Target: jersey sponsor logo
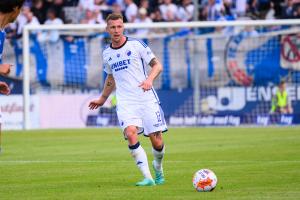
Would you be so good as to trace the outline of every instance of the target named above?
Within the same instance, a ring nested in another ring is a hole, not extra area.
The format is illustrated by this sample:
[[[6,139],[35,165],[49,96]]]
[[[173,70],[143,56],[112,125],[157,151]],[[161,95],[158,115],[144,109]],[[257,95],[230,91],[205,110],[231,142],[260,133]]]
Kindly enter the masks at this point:
[[[116,62],[111,65],[111,69],[115,71],[116,72],[122,70],[127,69],[129,64],[131,63],[130,60],[131,59],[126,59],[124,60],[123,60]]]

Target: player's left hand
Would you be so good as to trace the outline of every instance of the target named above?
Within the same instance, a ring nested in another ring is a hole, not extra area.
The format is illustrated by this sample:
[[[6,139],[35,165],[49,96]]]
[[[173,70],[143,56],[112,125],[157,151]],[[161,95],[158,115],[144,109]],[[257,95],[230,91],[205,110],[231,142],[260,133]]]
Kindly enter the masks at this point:
[[[147,79],[146,80],[142,82],[142,83],[138,86],[142,88],[144,92],[152,89],[153,83],[151,80]]]
[[[8,85],[4,82],[1,82],[0,80],[0,93],[2,94],[9,95],[10,93],[10,89]]]
[[[10,64],[1,64],[0,67],[0,74],[3,75],[7,76],[10,72],[11,70],[12,65]]]

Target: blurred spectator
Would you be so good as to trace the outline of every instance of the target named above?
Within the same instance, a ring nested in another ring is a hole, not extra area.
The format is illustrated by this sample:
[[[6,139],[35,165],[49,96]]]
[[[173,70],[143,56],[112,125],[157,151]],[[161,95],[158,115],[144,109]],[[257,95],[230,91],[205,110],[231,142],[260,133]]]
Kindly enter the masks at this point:
[[[152,23],[152,21],[150,17],[148,16],[147,11],[145,8],[140,8],[138,12],[138,17],[135,19],[134,23],[144,23],[142,24]],[[141,29],[138,29],[136,30],[136,34],[139,36],[145,36],[149,33],[149,29],[145,28]]]
[[[182,2],[180,6],[178,8],[177,17],[178,21],[183,21],[188,22],[186,21],[191,21],[193,20],[194,10],[194,6],[192,2],[192,0],[182,0]]]
[[[85,10],[90,9],[91,11],[94,7],[94,0],[79,0],[79,4],[78,5],[81,10]]]
[[[105,19],[104,18],[101,10],[96,10],[94,11],[95,15],[96,21],[97,24],[101,24],[105,23]]]
[[[164,20],[162,16],[161,12],[159,8],[157,8],[157,10],[156,8],[152,14],[151,12],[151,16],[150,16],[153,22],[163,22]]]
[[[139,4],[139,8],[145,8],[147,12],[148,15],[150,13],[153,12],[153,8],[152,10],[149,6],[149,0],[141,0]]]
[[[29,5],[24,4],[24,6],[22,8],[21,12],[16,21],[16,33],[17,37],[20,37],[22,34],[24,26],[28,23],[28,20],[26,16],[28,16],[28,15],[31,11]]]
[[[40,34],[39,33],[38,40],[41,42],[49,41],[52,42],[57,42],[59,40],[60,34],[59,36],[59,31],[53,30],[51,31],[45,31]],[[45,23],[47,25],[62,25],[63,23],[63,21],[59,18],[57,17],[56,12],[53,8],[49,8],[47,12],[47,19]]]
[[[86,9],[84,13],[84,18],[80,20],[80,23],[83,24],[98,24],[105,23],[104,20],[102,13],[102,12],[101,8],[97,7],[97,5],[96,4],[93,10],[89,9]]]
[[[25,24],[32,25],[39,25],[40,24],[37,18],[38,17],[35,17],[31,11],[29,13],[28,11],[25,15],[26,19],[27,19],[27,23]]]
[[[9,37],[19,38],[22,36],[23,32],[24,26],[28,24],[33,25],[38,25],[40,24],[38,20],[31,11],[29,6],[28,5],[23,6],[22,10],[15,23],[11,24],[9,28]]]
[[[258,9],[260,12],[264,12],[268,10],[270,7],[271,0],[258,0]]]
[[[110,5],[114,5],[116,2],[120,7],[122,12],[125,11],[126,6],[125,1],[126,0],[106,0],[107,4]]]
[[[47,19],[45,23],[45,24],[50,25],[59,25],[63,24],[63,23],[62,19],[58,18],[57,15],[56,10],[52,8],[49,8],[47,12]]]
[[[108,6],[105,0],[94,0],[93,10],[96,11],[100,11],[98,10],[102,11],[106,11],[110,10],[110,6]]]
[[[178,9],[176,5],[172,3],[172,0],[164,0],[162,5],[161,3],[160,7],[159,5],[160,12],[161,10],[162,17],[164,20],[165,21],[174,21],[176,20],[176,16],[178,11]]]
[[[106,16],[110,13],[111,13],[111,6],[109,6],[106,2],[106,0],[94,0],[93,12],[95,13],[96,21],[96,23],[104,23],[104,20]]]
[[[209,21],[214,21],[218,19],[222,16],[221,14],[221,10],[220,6],[217,5],[215,0],[208,0],[208,4],[207,5],[204,9],[203,12],[203,16]]]
[[[63,9],[64,7],[64,0],[53,0],[53,4],[52,4],[51,8],[55,10],[56,14],[56,16],[62,20],[64,23],[65,21],[65,14]]]
[[[300,0],[293,0],[294,6],[296,7],[300,6]]]
[[[115,3],[112,5],[112,13],[122,13],[122,9],[120,5],[121,4]]]
[[[294,14],[294,18],[299,19],[300,17],[300,6],[296,6]]]
[[[125,3],[127,7],[126,6],[125,12],[125,16],[127,20],[127,22],[131,22],[130,23],[134,22],[137,16],[138,11],[138,7],[137,6],[133,1],[134,0],[124,0]]]
[[[238,16],[245,16],[246,12],[247,4],[247,0],[235,0],[235,2],[236,12]]]
[[[35,16],[36,16],[40,23],[43,24],[45,23],[47,16],[47,9],[48,9],[50,5],[47,1],[39,0],[33,0],[33,4],[31,9],[34,15]]]
[[[228,20],[234,20],[236,17],[232,10],[232,0],[224,0],[223,5],[223,14],[227,21]]]
[[[274,4],[275,17],[277,18],[281,18],[282,14],[281,15],[282,7],[282,6],[285,0],[272,0],[273,6]]]
[[[271,1],[269,4],[269,9],[267,11],[265,18],[266,19],[268,20],[275,19],[275,14],[274,5]]]
[[[258,4],[257,0],[250,0],[248,1],[247,10],[247,15],[253,19],[255,19],[259,18],[259,15]]]
[[[83,24],[96,24],[97,22],[95,12],[91,11],[93,10],[87,9],[85,11],[85,16],[81,21],[80,23]]]
[[[76,7],[78,5],[79,1],[80,0],[64,0],[64,6],[71,7]]]
[[[282,18],[289,19],[293,18],[294,16],[294,12],[295,12],[294,8],[294,4],[293,0],[286,0],[285,4],[282,9]]]

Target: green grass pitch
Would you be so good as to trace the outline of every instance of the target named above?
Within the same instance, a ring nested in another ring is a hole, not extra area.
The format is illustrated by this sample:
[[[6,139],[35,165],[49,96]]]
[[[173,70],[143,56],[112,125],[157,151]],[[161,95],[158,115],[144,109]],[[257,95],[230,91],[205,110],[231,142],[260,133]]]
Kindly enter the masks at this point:
[[[123,139],[119,129],[88,129],[66,130],[40,130],[25,132],[18,132],[6,131],[2,136],[2,143],[3,151],[0,157],[0,199],[7,200],[11,199],[24,200],[47,199],[51,200],[60,199],[76,199],[81,200],[86,199],[145,200],[149,199],[158,200],[188,200],[193,199],[238,200],[251,199],[255,200],[266,199],[271,200],[300,199],[300,127],[276,127],[270,128],[172,128],[164,136],[166,147],[166,153],[164,165],[166,180],[165,185],[150,187],[134,187],[135,182],[142,178],[129,153],[126,143]],[[212,192],[202,193],[195,191],[192,186],[192,175],[200,168],[210,168],[215,172],[218,178],[217,188]],[[150,142],[147,138],[140,137],[141,143],[148,154],[149,162],[152,161]]]

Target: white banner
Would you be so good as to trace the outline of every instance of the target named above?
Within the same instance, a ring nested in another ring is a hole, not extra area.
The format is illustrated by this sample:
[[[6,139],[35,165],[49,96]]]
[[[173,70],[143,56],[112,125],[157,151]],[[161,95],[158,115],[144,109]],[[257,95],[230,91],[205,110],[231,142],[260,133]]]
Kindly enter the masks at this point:
[[[44,129],[45,128],[82,128],[86,127],[86,122],[89,115],[97,115],[99,111],[98,109],[93,111],[89,110],[88,105],[90,101],[99,98],[100,94],[94,95],[79,94],[73,95],[65,95],[60,94],[56,95],[40,95],[40,128]],[[104,107],[111,107],[110,97],[105,103]]]
[[[11,130],[22,129],[23,127],[23,99],[22,95],[15,95],[5,96],[1,95],[0,98],[0,102],[2,114],[2,128],[5,130]],[[31,99],[30,109],[31,121],[30,119],[31,124],[30,124],[32,128],[39,128],[39,97],[35,96],[34,95]]]

